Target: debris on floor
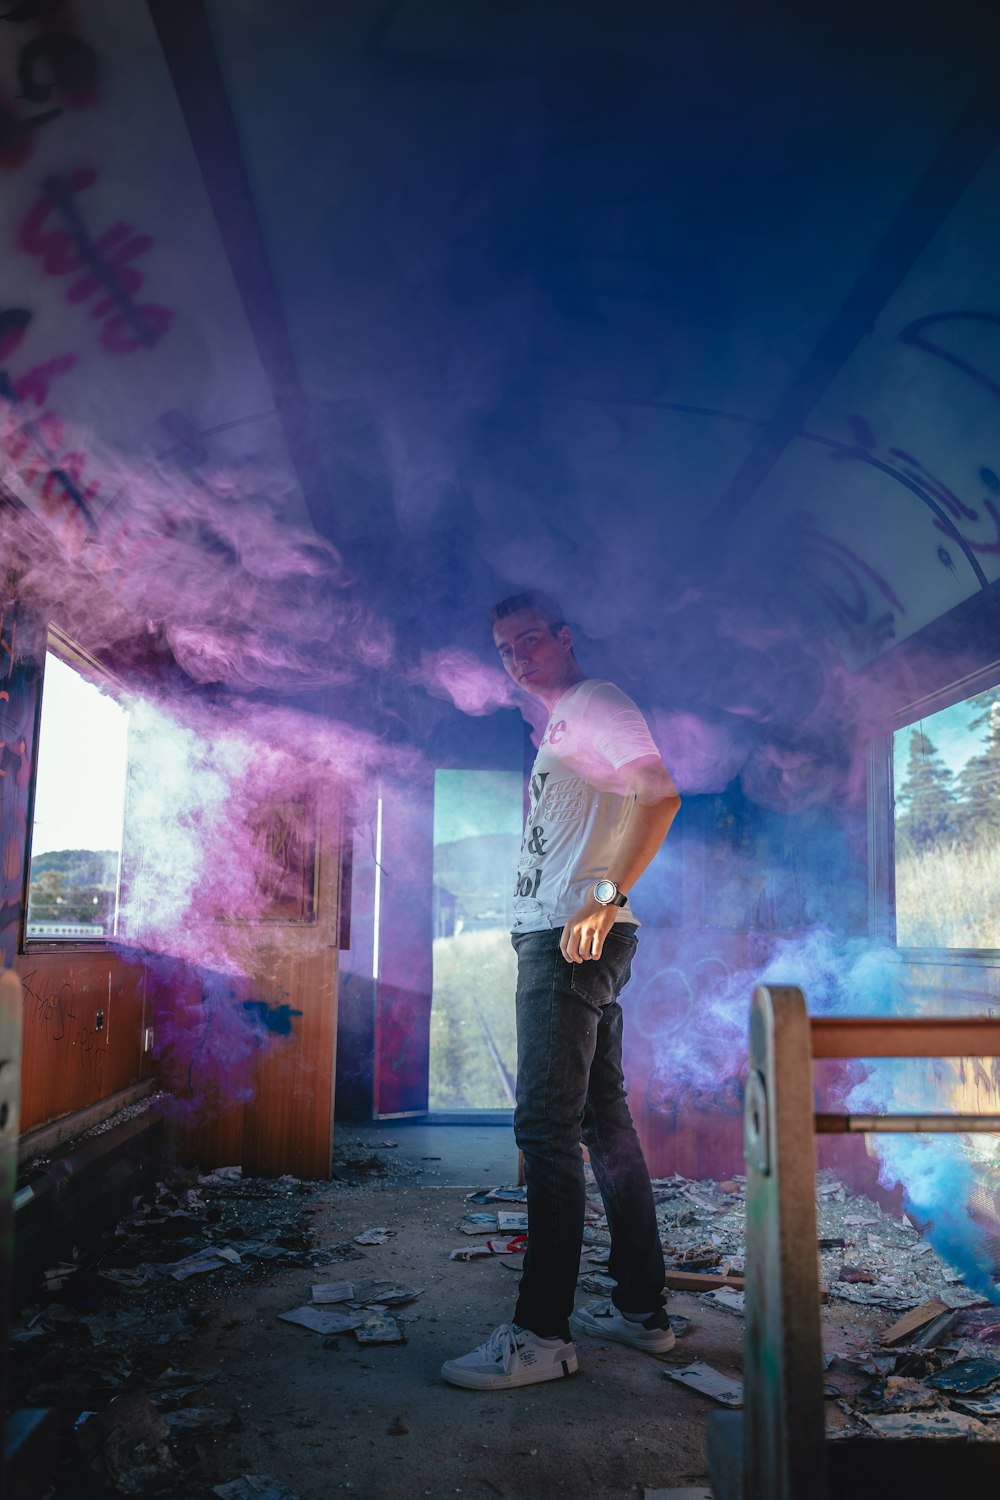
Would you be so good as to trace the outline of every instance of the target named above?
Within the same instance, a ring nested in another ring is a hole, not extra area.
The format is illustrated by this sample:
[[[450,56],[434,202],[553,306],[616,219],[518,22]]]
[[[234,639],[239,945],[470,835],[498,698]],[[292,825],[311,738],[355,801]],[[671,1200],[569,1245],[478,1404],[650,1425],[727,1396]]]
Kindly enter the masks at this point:
[[[743,1406],[743,1390],[742,1381],[734,1377],[725,1376],[702,1362],[695,1362],[680,1369],[670,1369],[663,1371],[667,1378],[693,1389],[728,1408],[738,1408]]]
[[[306,1304],[277,1315],[280,1320],[307,1328],[311,1331],[326,1336],[355,1329],[364,1322],[365,1314],[359,1311],[345,1312],[330,1308],[316,1307]]]
[[[373,1307],[354,1330],[354,1335],[359,1344],[405,1343],[405,1337],[396,1320],[388,1312]]]
[[[233,1478],[210,1468],[218,1434],[240,1427],[242,1415],[210,1400],[211,1369],[186,1369],[185,1343],[202,1338],[209,1307],[229,1297],[243,1318],[251,1289],[276,1284],[291,1290],[266,1308],[267,1324],[312,1359],[327,1360],[322,1350],[342,1348],[337,1364],[375,1370],[401,1362],[411,1323],[438,1315],[406,1307],[421,1295],[406,1240],[378,1221],[391,1215],[370,1203],[350,1222],[333,1222],[325,1206],[354,1190],[343,1185],[247,1179],[237,1167],[206,1173],[178,1172],[132,1209],[87,1255],[53,1265],[11,1330],[17,1404],[65,1406],[71,1390],[78,1448],[92,1481],[117,1494],[163,1494],[177,1500],[214,1493],[227,1500],[289,1499],[282,1485],[255,1471]],[[830,1435],[884,1441],[912,1431],[1000,1439],[1000,1310],[968,1290],[912,1226],[848,1190],[830,1173],[818,1180],[819,1260],[831,1299],[826,1327],[836,1329],[823,1364],[830,1373],[827,1410]],[[676,1333],[688,1333],[686,1349],[667,1357],[664,1375],[719,1404],[740,1404],[740,1380],[713,1367],[717,1353],[725,1371],[736,1356],[744,1300],[737,1275],[744,1270],[745,1186],[735,1178],[723,1185],[674,1176],[654,1182],[655,1204],[669,1275],[688,1279],[680,1304],[691,1319],[669,1310]],[[498,1297],[508,1297],[513,1281],[486,1268],[486,1260],[517,1273],[524,1258],[525,1188],[458,1189],[453,1218],[433,1227],[472,1230],[449,1259],[481,1262],[480,1271],[441,1268],[441,1276],[466,1288],[495,1273]],[[593,1175],[589,1176],[580,1289],[608,1296],[610,1232]],[[372,1236],[371,1267],[385,1276],[353,1276],[354,1262],[367,1259],[358,1242]],[[862,1282],[837,1279],[846,1265],[866,1275]]]
[[[516,1202],[523,1203],[527,1201],[526,1187],[522,1185],[502,1186],[491,1189],[479,1188],[466,1195],[465,1201],[480,1204],[485,1204],[499,1202]]]
[[[353,1237],[355,1243],[366,1246],[374,1246],[386,1244],[394,1231],[384,1227],[372,1227]]]
[[[993,1438],[991,1430],[982,1422],[975,1418],[951,1410],[938,1410],[927,1412],[864,1416],[862,1420],[881,1437],[904,1439],[935,1437],[954,1438]]]
[[[278,1481],[265,1474],[243,1475],[239,1479],[212,1487],[212,1493],[221,1500],[299,1500],[299,1496]]]
[[[354,1295],[352,1282],[346,1282],[326,1283],[314,1285],[311,1290],[311,1299],[313,1304],[335,1303],[352,1299]]]
[[[714,1500],[711,1489],[700,1486],[696,1487],[643,1489],[643,1500]]]
[[[20,1309],[11,1331],[11,1389],[18,1406],[73,1406],[71,1446],[60,1461],[66,1465],[83,1462],[92,1482],[112,1494],[200,1495],[219,1476],[205,1471],[213,1437],[238,1421],[233,1412],[195,1403],[215,1374],[180,1368],[180,1348],[200,1334],[209,1304],[230,1294],[241,1309],[251,1288],[272,1275],[276,1266],[316,1271],[336,1262],[365,1260],[365,1252],[349,1242],[321,1245],[315,1232],[316,1205],[343,1191],[333,1184],[304,1182],[287,1175],[276,1180],[246,1178],[239,1167],[221,1167],[207,1173],[179,1170],[141,1201],[77,1260],[58,1264],[40,1276],[33,1303]],[[403,1333],[385,1309],[413,1300],[421,1290],[398,1280],[364,1278],[346,1282],[323,1281],[312,1275],[313,1302],[278,1316],[325,1336],[367,1328],[367,1341],[402,1341]],[[218,1485],[214,1493],[227,1497],[290,1497],[292,1493],[265,1476],[252,1474]]]

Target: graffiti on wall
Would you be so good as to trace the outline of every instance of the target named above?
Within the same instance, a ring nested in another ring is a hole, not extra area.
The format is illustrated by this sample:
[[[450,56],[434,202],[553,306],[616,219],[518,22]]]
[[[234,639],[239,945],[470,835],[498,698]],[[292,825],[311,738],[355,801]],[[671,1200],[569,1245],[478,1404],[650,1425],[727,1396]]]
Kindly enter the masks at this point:
[[[65,523],[82,536],[95,530],[94,507],[101,490],[92,459],[51,396],[54,388],[95,353],[117,357],[152,349],[168,334],[174,313],[160,302],[141,297],[145,278],[142,261],[154,244],[153,238],[123,219],[91,226],[84,197],[101,179],[97,166],[73,164],[44,172],[16,229],[11,249],[33,261],[46,277],[58,282],[67,303],[88,308],[95,334],[94,342],[33,355],[32,335],[39,322],[39,309],[19,304],[0,308],[0,452],[5,460],[5,480],[23,500],[53,522]],[[99,102],[100,57],[91,42],[80,35],[75,9],[67,0],[25,0],[4,10],[0,20],[16,29],[16,98],[0,97],[0,174],[31,177],[43,132],[70,159],[75,148],[73,112],[93,109]]]
[[[107,1051],[93,1025],[84,1024],[80,1014],[81,996],[69,981],[51,988],[42,981],[35,970],[22,976],[25,1028],[37,1028],[51,1046],[67,1057],[76,1057],[78,1067],[86,1074],[89,1083],[100,1089]]]

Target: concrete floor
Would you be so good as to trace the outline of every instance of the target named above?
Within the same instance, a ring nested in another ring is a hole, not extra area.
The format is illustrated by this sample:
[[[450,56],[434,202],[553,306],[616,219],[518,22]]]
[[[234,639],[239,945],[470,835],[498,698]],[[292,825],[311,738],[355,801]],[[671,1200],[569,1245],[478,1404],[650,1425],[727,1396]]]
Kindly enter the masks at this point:
[[[415,1180],[428,1185],[467,1188],[517,1183],[518,1151],[514,1140],[512,1124],[431,1124],[421,1120],[388,1120],[382,1122],[338,1128],[338,1141],[350,1137],[381,1155],[389,1169],[388,1181],[412,1185]],[[391,1149],[384,1146],[388,1140],[396,1143]]]
[[[214,1368],[211,1404],[239,1410],[240,1432],[222,1434],[212,1443],[212,1464],[221,1482],[245,1473],[269,1472],[306,1500],[346,1491],[367,1500],[495,1496],[524,1500],[553,1496],[635,1500],[645,1488],[706,1484],[704,1454],[705,1400],[665,1380],[664,1368],[703,1358],[730,1375],[740,1369],[741,1320],[720,1310],[700,1309],[694,1297],[677,1297],[672,1305],[697,1324],[669,1356],[660,1359],[588,1340],[578,1342],[580,1371],[570,1379],[515,1391],[482,1394],[450,1387],[439,1377],[442,1360],[471,1349],[511,1315],[518,1275],[501,1258],[465,1263],[448,1261],[449,1250],[468,1241],[457,1231],[468,1187],[516,1181],[507,1132],[423,1126],[404,1136],[404,1130],[364,1132],[365,1138],[400,1140],[397,1177],[325,1195],[314,1221],[318,1243],[343,1241],[376,1224],[396,1231],[387,1245],[365,1249],[366,1259],[322,1272],[279,1270],[240,1305],[220,1298],[196,1344],[184,1350],[184,1365]],[[406,1345],[360,1348],[349,1332],[328,1349],[320,1335],[277,1321],[276,1314],[307,1300],[314,1279],[350,1279],[351,1274],[398,1279],[425,1289],[407,1309]],[[442,1180],[432,1185],[405,1179],[409,1164]]]
[[[317,1185],[304,1200],[318,1247],[344,1243],[374,1225],[394,1231],[386,1245],[365,1248],[365,1259],[312,1270],[271,1264],[259,1278],[215,1287],[207,1276],[191,1294],[200,1310],[195,1336],[177,1348],[151,1349],[141,1376],[149,1382],[168,1364],[212,1376],[196,1403],[234,1416],[230,1428],[200,1441],[197,1481],[183,1491],[183,1500],[212,1497],[211,1487],[251,1475],[271,1475],[302,1500],[322,1500],[344,1491],[365,1500],[441,1500],[453,1496],[537,1500],[563,1496],[591,1500],[641,1500],[645,1490],[705,1485],[705,1428],[711,1402],[665,1378],[667,1370],[701,1359],[729,1377],[741,1371],[742,1319],[690,1295],[675,1295],[670,1308],[692,1322],[672,1353],[660,1359],[582,1337],[578,1342],[579,1372],[569,1379],[514,1391],[483,1393],[452,1388],[439,1377],[442,1360],[471,1349],[512,1313],[517,1277],[504,1258],[452,1263],[448,1251],[470,1241],[458,1231],[469,1188],[515,1182],[518,1161],[510,1128],[384,1123],[340,1132],[339,1181]],[[277,1315],[309,1301],[313,1282],[361,1277],[397,1279],[424,1290],[401,1312],[406,1344],[362,1347],[349,1331],[332,1340],[279,1320]],[[887,1321],[884,1314],[839,1304],[825,1312],[842,1342],[863,1342]],[[386,1171],[350,1182],[350,1163],[380,1157]],[[60,1490],[77,1500],[83,1489]]]

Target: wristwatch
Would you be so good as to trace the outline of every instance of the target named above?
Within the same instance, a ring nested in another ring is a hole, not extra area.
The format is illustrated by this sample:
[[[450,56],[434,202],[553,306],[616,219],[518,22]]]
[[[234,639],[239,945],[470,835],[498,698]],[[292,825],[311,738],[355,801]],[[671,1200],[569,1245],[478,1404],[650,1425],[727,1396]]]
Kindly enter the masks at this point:
[[[603,906],[611,906],[624,907],[627,902],[627,895],[620,892],[616,883],[608,878],[603,878],[596,883],[593,892],[593,896],[597,903]]]

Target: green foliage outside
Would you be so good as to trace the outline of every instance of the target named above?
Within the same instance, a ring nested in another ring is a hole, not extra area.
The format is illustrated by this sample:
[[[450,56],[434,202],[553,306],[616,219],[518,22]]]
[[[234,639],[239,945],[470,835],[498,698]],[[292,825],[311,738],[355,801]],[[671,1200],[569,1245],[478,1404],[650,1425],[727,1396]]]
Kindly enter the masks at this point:
[[[982,751],[968,759],[957,776],[952,774],[928,737],[921,729],[911,729],[905,777],[896,794],[896,922],[898,943],[905,947],[1000,949],[1000,688],[970,699],[979,712],[968,727],[986,730]]]
[[[434,971],[430,1037],[429,1107],[435,1110],[513,1107],[513,1082],[516,1072],[516,1039],[515,1016],[516,958],[506,928],[467,932],[434,940]]]
[[[948,843],[968,847],[1000,841],[1000,692],[994,690],[969,700],[981,710],[969,729],[986,728],[984,750],[969,759],[956,779],[926,734],[917,728],[911,729],[905,778],[896,793],[895,834],[898,854],[905,857]]]
[[[118,872],[118,855],[116,851],[60,850],[32,857],[27,918],[28,923],[83,923],[100,926],[108,933],[113,926]]]

